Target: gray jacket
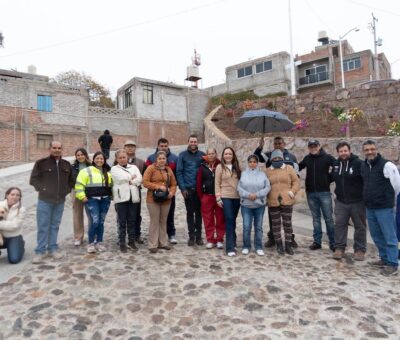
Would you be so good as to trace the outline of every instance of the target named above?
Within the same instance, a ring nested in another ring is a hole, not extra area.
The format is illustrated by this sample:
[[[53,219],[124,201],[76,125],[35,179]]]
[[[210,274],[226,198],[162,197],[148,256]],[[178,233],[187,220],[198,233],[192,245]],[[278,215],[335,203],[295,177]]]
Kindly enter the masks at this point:
[[[242,205],[248,208],[257,208],[266,205],[266,197],[270,190],[270,183],[265,173],[258,168],[254,169],[247,168],[242,174],[237,188],[240,197],[241,205]],[[257,198],[253,201],[248,198],[250,193],[256,193]]]

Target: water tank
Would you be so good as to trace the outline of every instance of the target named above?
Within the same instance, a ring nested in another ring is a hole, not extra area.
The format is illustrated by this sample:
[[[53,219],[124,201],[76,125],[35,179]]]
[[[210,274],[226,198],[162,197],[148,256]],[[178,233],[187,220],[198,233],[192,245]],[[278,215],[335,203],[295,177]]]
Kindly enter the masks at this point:
[[[197,78],[201,79],[199,77],[199,68],[195,66],[192,65],[187,67],[187,78]]]
[[[322,45],[325,45],[329,43],[329,38],[326,31],[320,31],[318,34],[318,41],[322,43]]]
[[[29,65],[28,68],[28,73],[31,74],[32,74],[36,75],[37,74],[37,70],[36,66],[32,65]]]

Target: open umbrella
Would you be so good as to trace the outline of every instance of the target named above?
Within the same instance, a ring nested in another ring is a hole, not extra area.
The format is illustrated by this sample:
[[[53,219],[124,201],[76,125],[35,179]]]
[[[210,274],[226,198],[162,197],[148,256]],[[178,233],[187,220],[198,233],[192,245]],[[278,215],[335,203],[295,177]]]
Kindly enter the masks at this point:
[[[279,112],[270,111],[266,109],[261,109],[259,110],[253,110],[245,112],[235,123],[235,125],[243,130],[254,133],[255,132],[261,132],[263,133],[288,131],[296,125],[284,114]]]

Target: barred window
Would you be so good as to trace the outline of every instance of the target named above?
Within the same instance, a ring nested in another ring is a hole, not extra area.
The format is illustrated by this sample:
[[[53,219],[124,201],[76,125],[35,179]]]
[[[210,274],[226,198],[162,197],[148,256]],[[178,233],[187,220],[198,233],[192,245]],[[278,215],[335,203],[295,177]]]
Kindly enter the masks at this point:
[[[153,85],[147,84],[143,84],[143,103],[148,104],[153,104]]]

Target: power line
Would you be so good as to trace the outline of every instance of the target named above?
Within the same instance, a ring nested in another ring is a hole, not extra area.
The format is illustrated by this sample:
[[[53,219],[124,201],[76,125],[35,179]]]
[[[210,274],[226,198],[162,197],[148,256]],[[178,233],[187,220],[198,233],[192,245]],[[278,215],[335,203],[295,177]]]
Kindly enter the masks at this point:
[[[367,8],[371,10],[375,10],[383,12],[387,14],[388,14],[395,16],[399,16],[400,18],[400,14],[389,11],[388,10],[376,7],[373,7],[363,3],[353,0],[347,0],[347,1],[360,6]]]
[[[142,21],[131,25],[124,26],[110,30],[92,34],[78,38],[64,41],[52,44],[31,49],[17,52],[2,56],[0,58],[5,58],[18,55],[26,54],[34,52],[61,46],[94,38],[114,33],[145,25],[153,23],[164,20],[169,18],[178,16],[186,14],[206,8],[214,6],[220,3],[228,1],[229,0],[218,0],[211,3],[206,4],[194,7],[177,12]]]

